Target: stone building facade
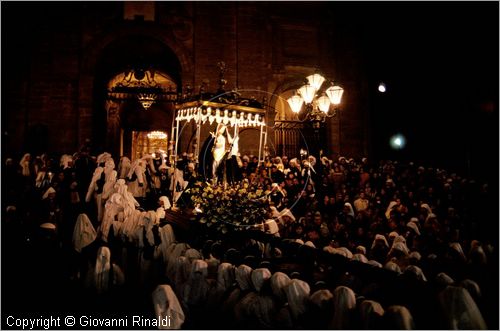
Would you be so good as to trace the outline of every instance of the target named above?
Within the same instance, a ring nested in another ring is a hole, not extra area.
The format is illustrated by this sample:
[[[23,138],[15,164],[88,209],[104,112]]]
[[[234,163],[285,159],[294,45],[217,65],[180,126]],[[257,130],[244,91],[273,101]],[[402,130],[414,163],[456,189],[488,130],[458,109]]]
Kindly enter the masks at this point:
[[[300,86],[306,76],[318,70],[328,78],[334,78],[345,90],[341,108],[336,117],[327,120],[321,140],[312,144],[333,154],[339,153],[351,157],[360,157],[369,154],[368,99],[364,60],[357,30],[344,14],[342,7],[328,2],[236,2],[116,2],[34,3],[28,6],[18,3],[2,4],[3,15],[12,29],[3,31],[2,44],[2,119],[3,151],[7,154],[18,154],[24,151],[58,153],[71,153],[78,150],[89,138],[95,151],[109,150],[116,154],[130,154],[132,131],[163,130],[170,135],[174,109],[172,102],[156,103],[146,111],[136,102],[109,102],[106,92],[113,78],[133,66],[146,65],[168,76],[177,92],[184,94],[188,85],[196,92],[204,82],[208,89],[216,90],[219,71],[216,63],[223,61],[226,65],[226,89],[238,89],[244,97],[266,101],[269,152],[274,155],[288,152],[279,143],[275,123],[294,119],[284,99]],[[189,150],[189,133],[194,128],[187,126],[182,139],[182,149]],[[253,154],[251,133],[239,149]],[[310,133],[304,128],[303,133],[306,140],[310,138]]]

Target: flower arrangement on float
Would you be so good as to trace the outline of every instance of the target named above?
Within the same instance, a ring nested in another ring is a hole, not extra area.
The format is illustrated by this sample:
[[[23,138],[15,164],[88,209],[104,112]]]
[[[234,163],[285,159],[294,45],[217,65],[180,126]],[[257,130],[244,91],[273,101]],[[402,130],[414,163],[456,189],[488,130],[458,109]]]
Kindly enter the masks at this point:
[[[259,185],[252,185],[244,181],[235,185],[221,184],[213,184],[198,182],[194,187],[190,188],[191,199],[195,208],[194,210],[197,217],[198,222],[223,234],[232,231],[255,229],[259,225],[265,220],[269,209],[269,201],[268,196],[271,191],[263,190]]]

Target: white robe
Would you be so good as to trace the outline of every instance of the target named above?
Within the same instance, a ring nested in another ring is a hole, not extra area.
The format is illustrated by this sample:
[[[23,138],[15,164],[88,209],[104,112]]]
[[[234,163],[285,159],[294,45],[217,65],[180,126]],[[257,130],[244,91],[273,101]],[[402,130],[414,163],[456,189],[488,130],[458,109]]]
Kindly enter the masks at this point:
[[[96,231],[94,228],[87,215],[82,213],[78,217],[74,228],[72,241],[74,249],[78,252],[81,252],[82,249],[92,243],[96,239],[97,235]]]

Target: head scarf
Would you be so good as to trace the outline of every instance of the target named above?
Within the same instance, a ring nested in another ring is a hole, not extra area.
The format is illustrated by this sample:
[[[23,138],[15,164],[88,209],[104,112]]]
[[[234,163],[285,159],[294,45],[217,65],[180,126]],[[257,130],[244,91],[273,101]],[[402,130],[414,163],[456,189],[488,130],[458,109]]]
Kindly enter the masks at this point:
[[[271,272],[266,268],[259,268],[252,271],[251,276],[252,283],[257,292],[260,292],[264,284],[267,280],[271,278]]]
[[[171,208],[171,204],[168,198],[169,197],[163,196],[162,196],[158,199],[163,202],[163,206],[161,207],[166,210]]]
[[[455,282],[454,281],[450,276],[443,272],[441,272],[436,275],[436,283],[437,283],[442,286],[446,286],[451,285]]]
[[[209,286],[206,279],[208,272],[208,264],[204,260],[199,259],[192,261],[192,266],[191,271],[188,282],[186,284],[184,291],[184,300],[188,305],[188,306],[204,304],[206,302]]]
[[[224,292],[231,288],[235,281],[235,269],[233,265],[229,263],[225,262],[221,263],[218,267],[217,276],[217,290],[221,292]]]
[[[251,278],[252,268],[244,264],[243,264],[239,266],[238,266],[236,270],[235,275],[236,281],[241,290],[247,290],[251,288]]]
[[[354,217],[355,215],[354,210],[352,206],[349,202],[345,202],[344,205],[344,207],[348,207],[349,211],[346,213],[350,216]]]
[[[410,312],[406,307],[398,305],[394,305],[389,307],[388,307],[384,314],[384,318],[387,324],[386,327],[388,329],[411,330],[415,328],[412,316]]]
[[[397,203],[396,201],[391,201],[388,206],[386,210],[385,215],[387,219],[390,219],[390,214],[394,207],[395,205],[396,207]]]
[[[278,224],[276,222],[274,219],[269,219],[265,221],[265,224],[268,225],[269,228],[268,233],[273,235],[277,237],[280,237]]]
[[[163,261],[167,262],[168,252],[168,248],[171,244],[175,242],[175,235],[172,228],[171,224],[167,224],[162,227],[159,228],[159,232],[161,240],[160,248],[162,252],[163,260]]]
[[[479,285],[474,281],[470,279],[464,279],[464,280],[460,282],[460,286],[466,289],[472,297],[474,300],[478,300],[481,296],[481,291]]]
[[[179,301],[177,297],[172,289],[170,285],[158,285],[154,291],[152,295],[153,299],[153,303],[156,316],[160,319],[168,318],[168,325],[159,325],[158,328],[161,329],[180,329],[185,320],[185,316],[183,310]]]
[[[288,208],[284,208],[279,214],[279,220],[282,221],[282,218],[285,217],[285,216],[290,218],[292,222],[295,222],[296,218],[295,217],[292,213]]]
[[[377,261],[373,260],[369,260],[367,263],[370,265],[374,266],[375,267],[383,268],[382,264]]]
[[[371,300],[363,300],[359,306],[363,329],[367,330],[371,330],[375,329],[379,326],[376,324],[376,320],[381,318],[384,314],[384,310],[382,306],[378,302]]]
[[[480,311],[472,297],[467,290],[461,287],[451,286],[447,286],[438,296],[442,308],[448,325],[447,325],[449,329],[470,329],[481,330],[488,329]]]
[[[82,213],[77,218],[73,233],[73,238],[72,240],[74,249],[78,252],[81,252],[82,249],[92,243],[96,238],[97,234],[91,222],[86,214]]]
[[[384,235],[380,234],[376,234],[371,247],[372,250],[375,246],[377,242],[383,242],[386,247],[389,248],[389,244],[388,244],[387,240]]]
[[[308,284],[302,280],[296,279],[292,279],[288,285],[285,290],[287,297],[288,302],[293,318],[296,319],[303,314],[306,310],[306,301],[309,296],[310,292],[310,288]]]
[[[334,299],[334,312],[330,327],[334,329],[345,329],[349,328],[350,323],[349,318],[349,311],[356,307],[356,298],[354,292],[349,288],[345,286],[338,286],[334,291],[333,295]]]
[[[389,261],[385,264],[384,269],[385,269],[393,271],[399,273],[401,273],[401,269],[400,268],[396,263],[392,261]]]
[[[419,229],[417,223],[413,222],[408,222],[406,226],[409,228],[410,228],[418,235],[420,235],[421,234]]]
[[[275,272],[271,277],[270,282],[272,291],[275,297],[282,301],[286,301],[286,294],[285,289],[289,284],[291,280],[290,279],[285,273],[281,272]]]
[[[30,154],[28,153],[24,154],[24,155],[19,163],[22,168],[22,175],[25,176],[30,176],[30,170],[28,157],[30,157]]]
[[[97,254],[95,267],[94,274],[95,285],[98,293],[102,293],[108,290],[109,282],[109,271],[111,267],[111,253],[108,247],[104,246],[101,246],[98,251]]]
[[[413,274],[417,280],[422,281],[427,281],[427,280],[422,270],[422,269],[417,266],[413,265],[410,265],[404,270],[404,274]]]
[[[368,263],[368,259],[365,256],[365,255],[357,253],[358,254],[354,254],[352,260],[358,261],[364,263]]]
[[[46,191],[42,197],[42,200],[44,200],[48,198],[49,194],[56,193],[55,189],[51,187],[49,187]]]
[[[320,309],[321,309],[327,305],[328,303],[333,301],[333,294],[327,289],[322,289],[315,291],[310,297],[309,301],[316,307]]]

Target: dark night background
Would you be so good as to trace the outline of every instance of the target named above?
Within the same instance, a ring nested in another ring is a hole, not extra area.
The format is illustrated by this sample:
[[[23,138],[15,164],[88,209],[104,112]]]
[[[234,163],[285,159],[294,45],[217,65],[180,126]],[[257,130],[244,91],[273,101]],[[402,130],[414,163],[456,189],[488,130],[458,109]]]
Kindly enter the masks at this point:
[[[371,114],[374,153],[384,157],[399,158],[421,162],[430,166],[441,167],[477,178],[489,179],[495,185],[498,180],[498,153],[499,149],[498,112],[498,43],[499,37],[498,2],[433,2],[423,3],[411,2],[407,3],[387,3],[367,4],[354,10],[360,10],[363,31],[372,97]],[[389,137],[396,133],[402,133],[407,139],[406,149],[394,152],[388,145]],[[387,92],[383,94],[377,91],[378,81],[386,82]]]

